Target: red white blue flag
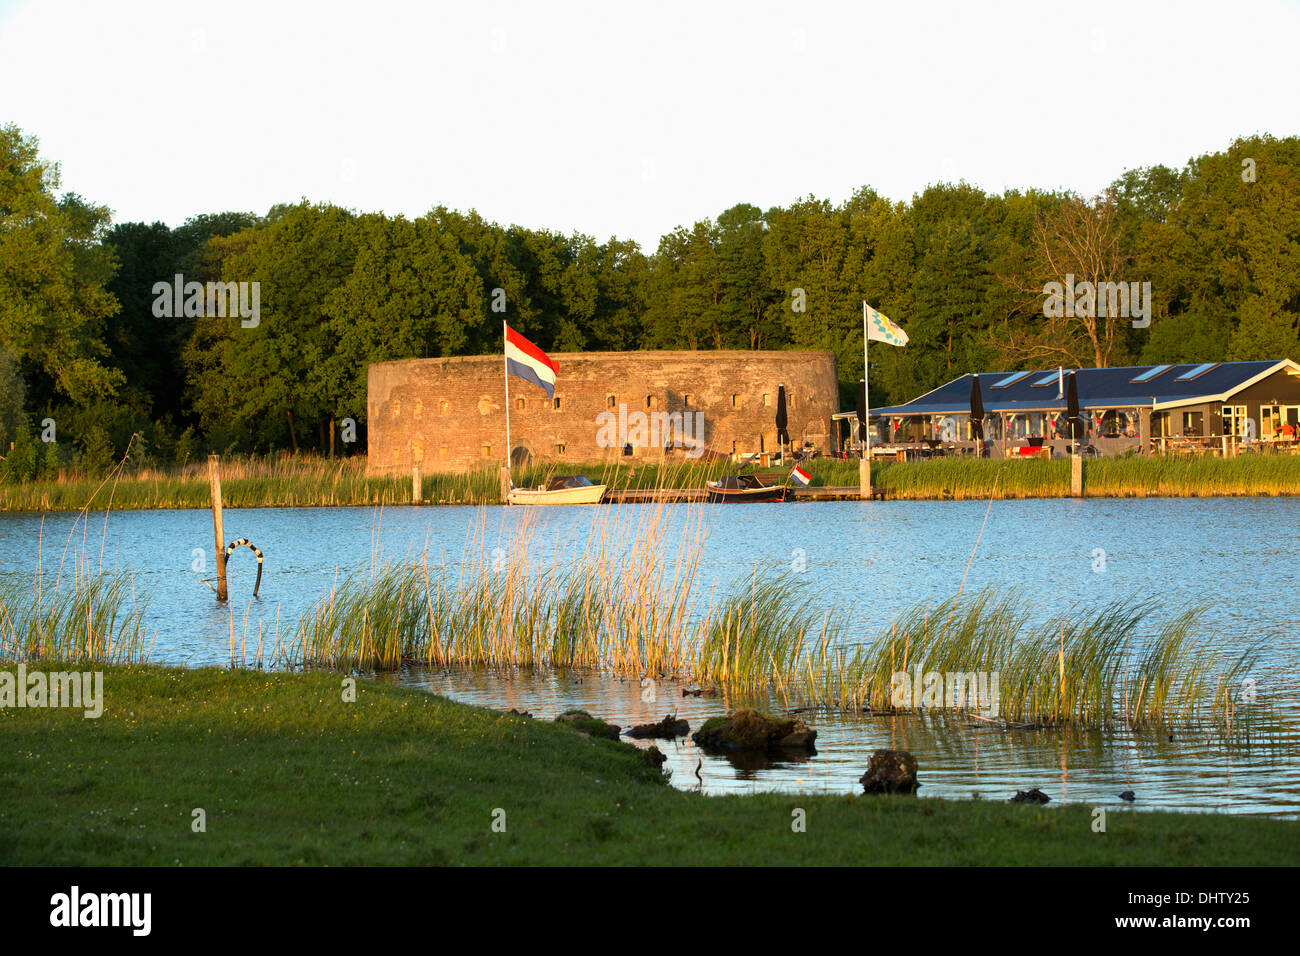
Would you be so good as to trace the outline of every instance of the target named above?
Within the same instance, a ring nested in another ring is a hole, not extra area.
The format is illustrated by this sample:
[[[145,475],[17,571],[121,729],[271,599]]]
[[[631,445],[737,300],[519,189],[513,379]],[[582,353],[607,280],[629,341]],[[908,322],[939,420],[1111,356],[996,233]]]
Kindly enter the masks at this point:
[[[511,374],[537,385],[544,389],[549,399],[553,397],[557,371],[557,367],[541,349],[507,325],[505,329],[505,356],[507,371]]]
[[[807,487],[812,477],[803,470],[801,466],[796,465],[790,476],[793,479],[802,486]]]

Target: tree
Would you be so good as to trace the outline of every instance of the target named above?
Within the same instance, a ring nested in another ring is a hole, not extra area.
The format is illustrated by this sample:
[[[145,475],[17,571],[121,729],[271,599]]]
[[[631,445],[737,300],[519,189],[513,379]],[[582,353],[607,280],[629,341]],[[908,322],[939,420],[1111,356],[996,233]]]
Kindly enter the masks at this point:
[[[105,339],[105,321],[117,311],[117,304],[105,287],[116,266],[111,252],[99,242],[110,212],[69,193],[56,200],[54,193],[60,187],[58,166],[40,159],[37,139],[24,136],[16,126],[0,127],[0,276],[0,344],[17,359],[30,388],[29,400],[39,406],[63,398],[78,404],[113,395],[124,380],[122,373],[110,366]]]

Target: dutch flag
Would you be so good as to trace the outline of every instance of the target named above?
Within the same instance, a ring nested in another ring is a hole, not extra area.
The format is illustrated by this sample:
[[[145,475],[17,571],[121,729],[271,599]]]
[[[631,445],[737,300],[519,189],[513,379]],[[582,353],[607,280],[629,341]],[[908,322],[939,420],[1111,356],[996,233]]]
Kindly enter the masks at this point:
[[[505,356],[507,372],[542,387],[549,398],[553,398],[557,367],[541,349],[507,325],[505,327]]]
[[[812,477],[800,467],[796,464],[790,476],[792,479],[802,486],[808,486]]]

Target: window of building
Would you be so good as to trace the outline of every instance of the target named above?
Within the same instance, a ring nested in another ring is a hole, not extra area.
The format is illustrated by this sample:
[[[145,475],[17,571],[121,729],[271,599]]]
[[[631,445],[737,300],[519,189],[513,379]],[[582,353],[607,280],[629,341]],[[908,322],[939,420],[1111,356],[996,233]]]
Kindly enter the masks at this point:
[[[1010,375],[1002,379],[991,386],[993,388],[1003,388],[1015,384],[1033,373],[1031,371],[1022,371]]]
[[[616,408],[617,402],[616,396],[612,394],[607,396],[607,406],[612,409]]]
[[[654,395],[646,395],[646,405],[647,409],[655,409],[657,406],[657,397]]]
[[[762,393],[762,407],[769,407],[769,393]]]
[[[438,455],[440,460],[445,460],[448,458],[449,450],[447,446],[440,446]]]
[[[731,406],[734,408],[739,407],[739,396],[733,393],[731,396]]]
[[[1223,405],[1223,426],[1225,435],[1241,438],[1246,436],[1246,405]]]
[[[1198,436],[1203,435],[1203,413],[1199,411],[1183,413],[1183,435]]]
[[[522,397],[516,398],[517,411],[524,411],[526,408],[526,398]]]
[[[400,409],[401,405],[400,401],[394,401],[392,408],[393,410],[393,416],[394,420],[398,420],[400,415]]]
[[[621,453],[625,456],[633,456],[633,447],[630,443],[624,445]]]
[[[558,411],[562,409],[562,399],[560,395],[555,395],[553,399],[553,409]]]
[[[690,393],[683,395],[683,405],[685,409],[690,409],[692,405],[693,397]]]
[[[557,443],[555,446],[555,450],[557,455],[562,456],[565,454],[565,443]]]
[[[449,413],[450,403],[443,399],[439,404],[439,416],[445,416]]]
[[[489,443],[482,446],[482,458],[489,459],[493,457],[492,451],[492,447]]]

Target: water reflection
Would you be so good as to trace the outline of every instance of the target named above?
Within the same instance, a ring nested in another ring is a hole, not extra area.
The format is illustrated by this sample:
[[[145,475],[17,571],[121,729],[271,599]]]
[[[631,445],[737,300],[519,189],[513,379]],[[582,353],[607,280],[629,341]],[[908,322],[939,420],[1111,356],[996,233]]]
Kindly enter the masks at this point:
[[[1295,737],[1244,753],[1230,753],[1202,735],[1107,732],[1036,730],[1004,731],[996,726],[951,715],[925,718],[816,712],[800,714],[818,733],[816,754],[804,759],[746,758],[703,751],[687,737],[668,741],[630,741],[638,746],[656,745],[665,754],[673,785],[712,794],[769,791],[861,794],[859,779],[876,749],[906,749],[920,762],[921,796],[1005,800],[1018,791],[1038,787],[1057,803],[1070,802],[1118,809],[1129,806],[1117,796],[1128,789],[1137,793],[1136,808],[1267,814],[1293,818],[1300,814],[1300,774]],[[538,719],[551,719],[568,708],[581,708],[622,727],[659,721],[669,712],[689,721],[693,732],[709,717],[723,715],[741,702],[680,695],[686,685],[670,681],[659,682],[653,702],[644,700],[638,682],[526,672],[508,676],[486,671],[431,672],[414,670],[386,678],[487,708],[528,710]],[[759,705],[778,713],[779,702],[766,701]]]

